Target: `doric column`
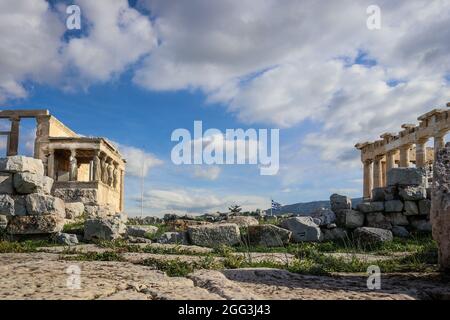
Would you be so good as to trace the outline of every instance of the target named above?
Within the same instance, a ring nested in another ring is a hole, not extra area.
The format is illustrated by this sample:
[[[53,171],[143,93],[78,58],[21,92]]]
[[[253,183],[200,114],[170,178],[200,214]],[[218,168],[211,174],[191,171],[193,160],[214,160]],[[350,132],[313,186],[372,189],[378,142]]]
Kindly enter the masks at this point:
[[[69,177],[69,181],[77,181],[77,177],[78,169],[76,155],[76,149],[71,149],[70,152],[71,152],[70,159],[70,166]]]
[[[95,152],[94,150],[93,165],[93,171],[92,178],[93,176],[93,181],[101,181],[101,170],[100,153],[97,149]]]
[[[393,150],[393,151],[388,152],[386,156],[387,160],[386,161],[386,170],[389,171],[391,169],[395,167],[395,157],[398,151],[397,150]]]
[[[445,145],[444,135],[443,134],[439,134],[439,135],[434,136],[434,159],[436,159],[437,153],[440,149],[442,149]]]
[[[55,179],[55,172],[54,163],[55,165],[54,156],[54,151],[53,149],[49,149],[48,157],[47,162],[47,176],[48,176],[53,179]]]
[[[399,167],[409,167],[410,163],[410,146],[408,145],[406,146],[404,146],[400,147],[400,162]]]
[[[425,167],[426,161],[427,161],[426,156],[426,148],[425,143],[426,145],[427,140],[420,140],[416,142],[416,167],[421,168]]]
[[[382,167],[382,187],[385,187],[387,183],[386,176],[387,178],[387,170],[386,161],[382,161],[381,163]]]
[[[382,166],[381,161],[383,157],[384,156],[376,156],[374,161],[373,164],[373,187],[376,188],[382,187],[383,182],[382,181],[382,175],[383,177],[382,170]]]
[[[373,187],[373,165],[372,160],[365,160],[364,163],[363,184],[363,195],[364,199],[369,199],[371,198],[371,194]]]
[[[11,128],[8,141],[8,145],[7,156],[14,156],[18,154],[19,140],[20,119],[19,117],[12,117],[10,118],[11,124]]]

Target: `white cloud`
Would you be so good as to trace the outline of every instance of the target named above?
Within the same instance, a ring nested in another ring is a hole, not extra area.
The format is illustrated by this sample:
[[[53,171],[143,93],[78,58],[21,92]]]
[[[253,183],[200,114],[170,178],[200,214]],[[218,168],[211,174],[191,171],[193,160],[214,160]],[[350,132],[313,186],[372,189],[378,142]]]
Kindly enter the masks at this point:
[[[212,181],[217,180],[220,175],[221,171],[221,168],[217,166],[199,165],[195,165],[194,168],[194,174],[193,172],[194,177],[198,178]]]
[[[122,155],[127,161],[126,166],[126,174],[137,177],[147,176],[150,169],[156,166],[163,164],[163,161],[159,159],[154,155],[143,150],[135,147],[121,144],[113,142],[117,145]]]

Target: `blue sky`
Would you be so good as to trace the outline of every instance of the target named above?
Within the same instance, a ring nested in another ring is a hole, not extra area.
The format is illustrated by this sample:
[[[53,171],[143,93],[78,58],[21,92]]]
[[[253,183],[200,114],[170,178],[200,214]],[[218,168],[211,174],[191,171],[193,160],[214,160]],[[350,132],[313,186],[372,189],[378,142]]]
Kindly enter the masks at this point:
[[[80,134],[106,137],[118,144],[128,161],[126,189],[126,211],[132,215],[140,213],[140,166],[144,160],[148,171],[145,178],[145,214],[159,215],[172,211],[198,213],[227,209],[228,204],[239,203],[246,209],[268,208],[271,197],[284,204],[327,199],[333,191],[356,197],[361,195],[362,186],[360,157],[354,146],[359,141],[378,139],[382,132],[399,130],[401,124],[415,122],[418,116],[449,101],[450,47],[450,1],[411,1],[394,4],[390,1],[378,1],[381,14],[381,29],[369,30],[366,25],[368,1],[317,2],[310,0],[262,1],[254,0],[232,1],[97,0],[51,1],[51,5],[45,0],[13,0],[0,3],[0,108],[47,108],[58,118]],[[169,154],[175,143],[170,140],[172,130],[185,128],[192,132],[195,119],[203,121],[203,129],[270,128],[280,129],[280,170],[276,176],[262,176],[256,165],[174,166]],[[65,8],[72,3],[81,7],[82,31],[67,30]],[[25,121],[22,137],[22,152],[28,152],[32,123]]]

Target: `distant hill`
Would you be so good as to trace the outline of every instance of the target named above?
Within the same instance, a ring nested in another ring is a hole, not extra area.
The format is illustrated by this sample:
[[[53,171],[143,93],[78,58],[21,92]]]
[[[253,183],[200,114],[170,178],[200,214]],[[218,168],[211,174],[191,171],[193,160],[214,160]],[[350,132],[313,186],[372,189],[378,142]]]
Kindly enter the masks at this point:
[[[279,215],[287,213],[291,213],[303,215],[308,215],[312,213],[316,210],[322,208],[326,208],[330,209],[331,208],[329,199],[328,200],[320,201],[304,202],[287,205],[281,206],[281,210],[273,211],[273,215]],[[352,201],[352,206],[354,207],[358,204],[362,202],[363,198],[353,198]],[[266,210],[267,214],[270,214],[270,209]]]

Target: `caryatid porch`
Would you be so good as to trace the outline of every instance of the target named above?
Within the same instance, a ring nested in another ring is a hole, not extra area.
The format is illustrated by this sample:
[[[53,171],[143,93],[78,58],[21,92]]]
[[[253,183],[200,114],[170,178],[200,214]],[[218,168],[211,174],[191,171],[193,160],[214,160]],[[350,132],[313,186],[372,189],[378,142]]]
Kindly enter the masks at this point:
[[[413,164],[418,167],[431,169],[436,152],[445,145],[444,137],[450,129],[450,110],[446,109],[435,109],[417,118],[420,124],[406,124],[402,125],[402,130],[398,134],[392,133],[386,133],[379,136],[383,139],[372,142],[357,143],[355,147],[361,151],[361,159],[363,163],[363,195],[365,199],[371,199],[372,188],[383,187],[386,185],[386,172],[393,167],[408,167]],[[427,148],[426,144],[432,138],[434,143],[433,148]],[[450,106],[449,102],[446,106]]]

